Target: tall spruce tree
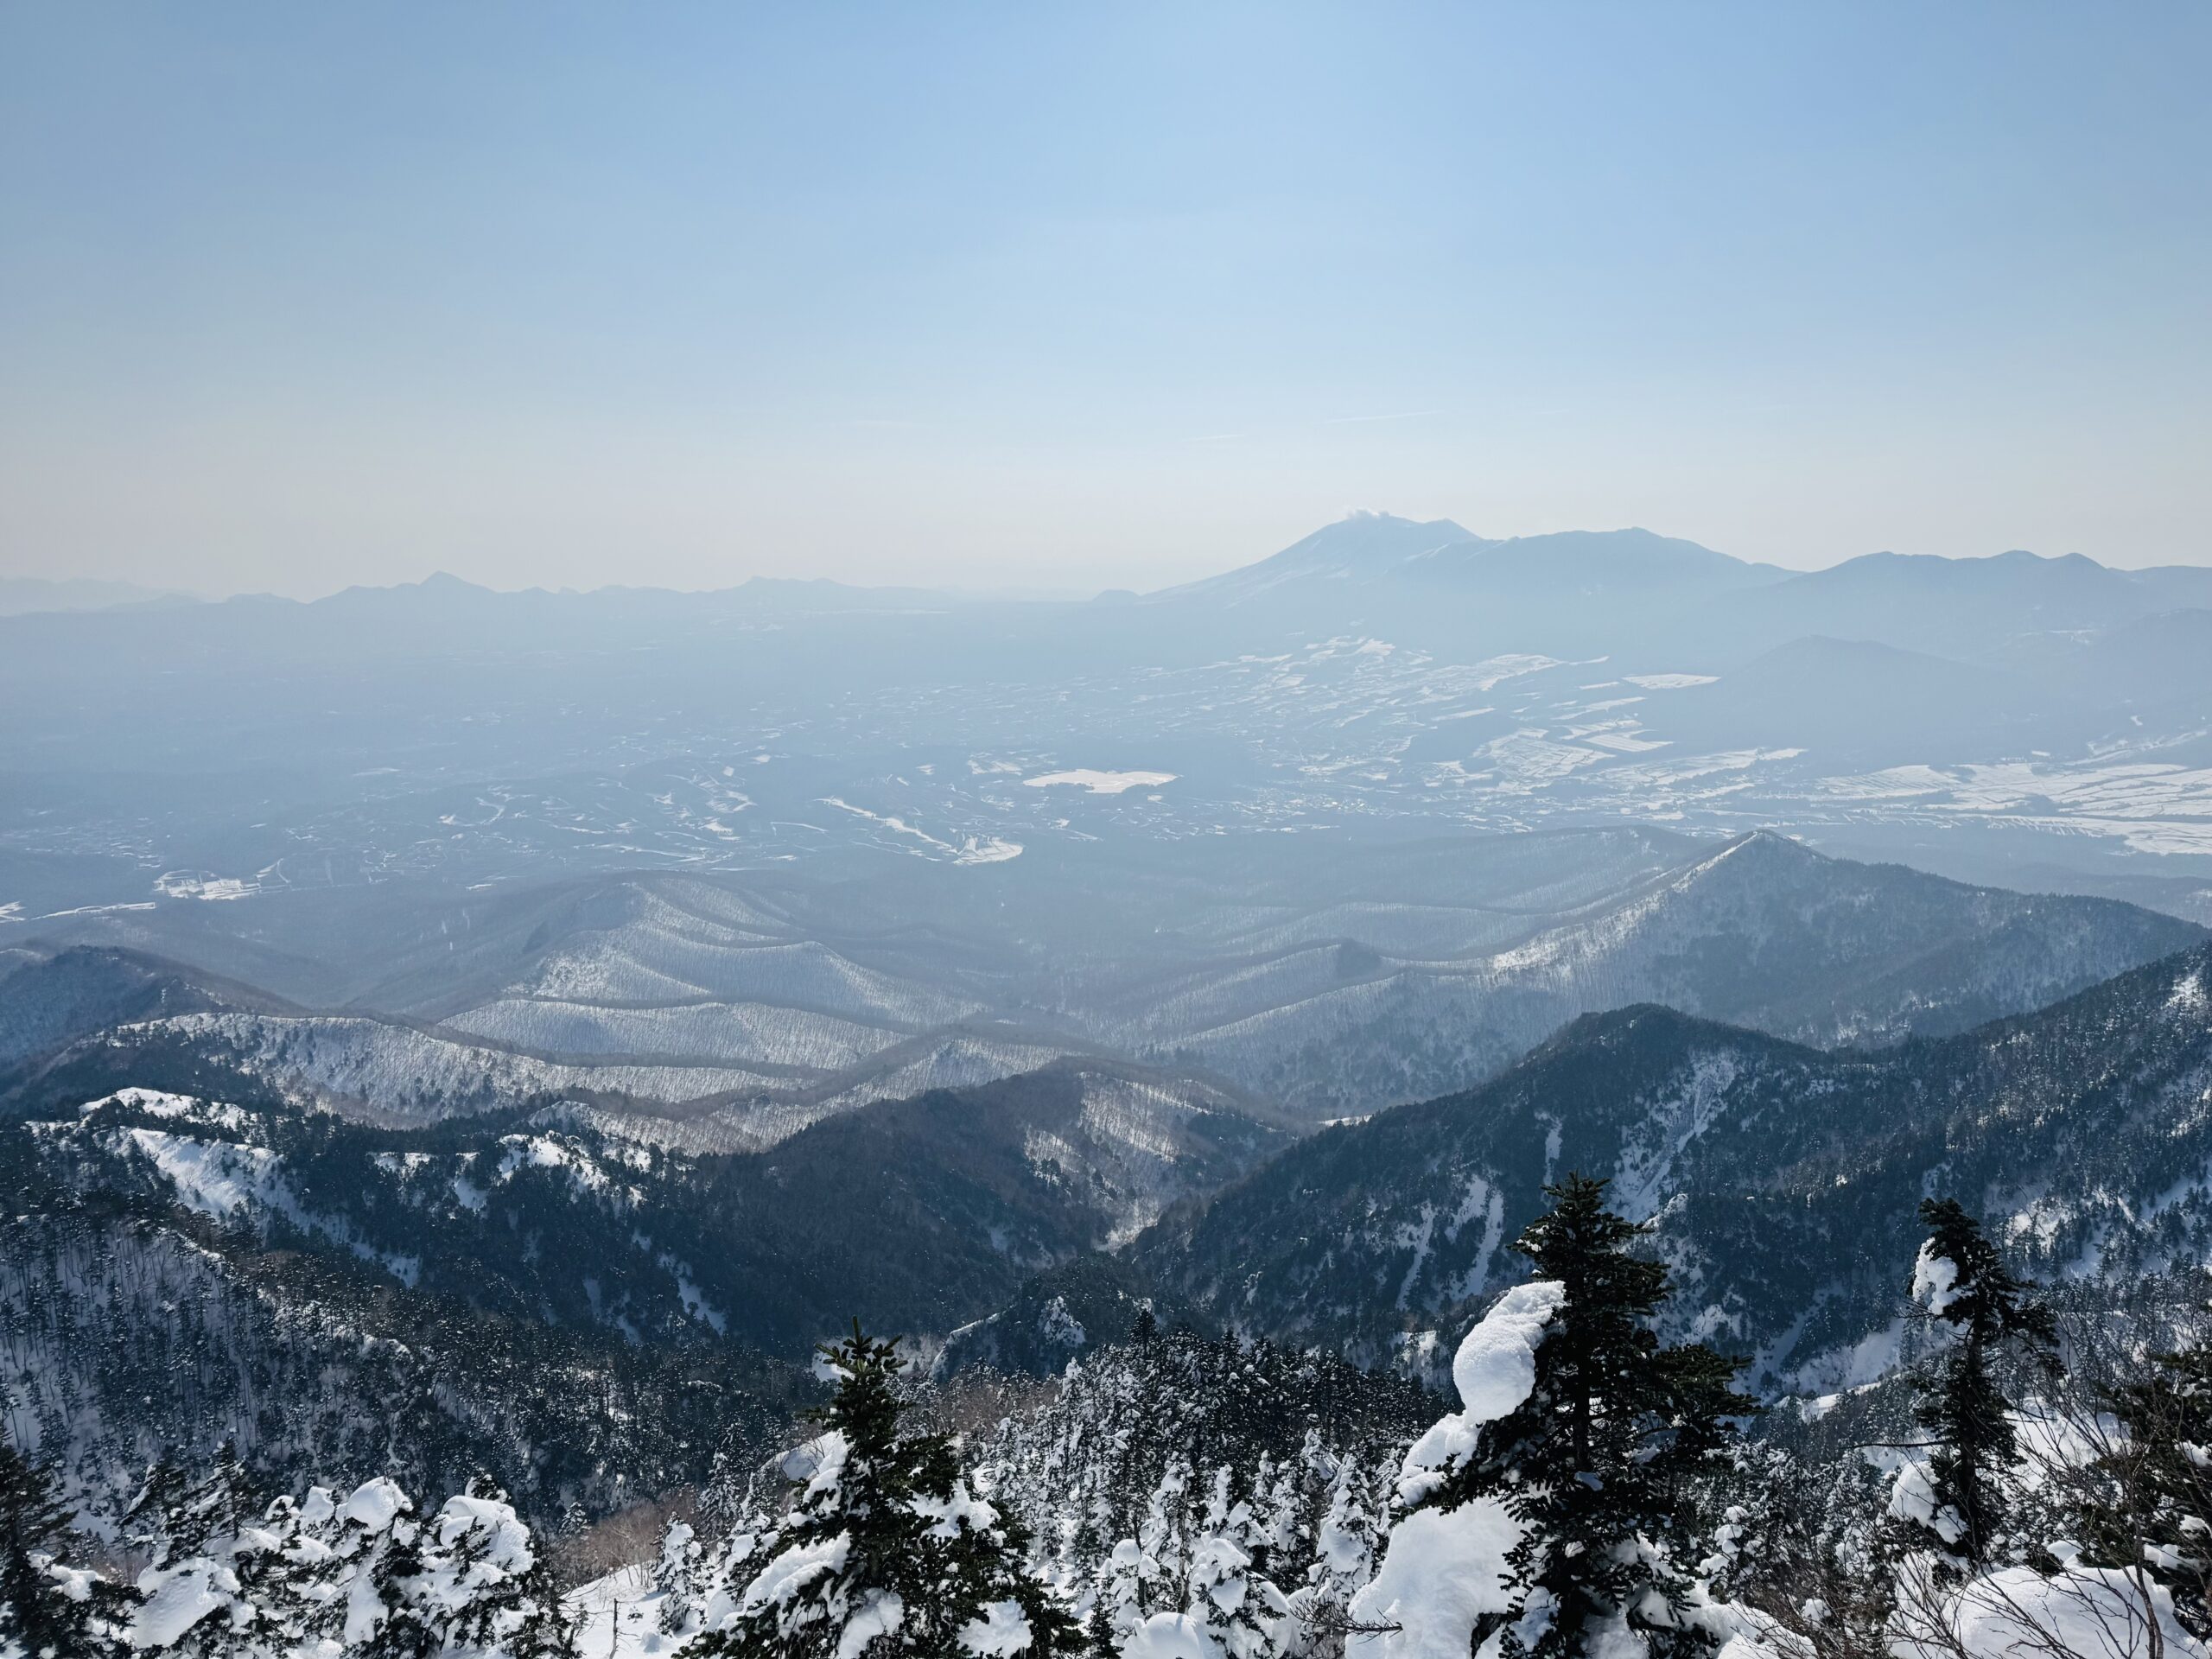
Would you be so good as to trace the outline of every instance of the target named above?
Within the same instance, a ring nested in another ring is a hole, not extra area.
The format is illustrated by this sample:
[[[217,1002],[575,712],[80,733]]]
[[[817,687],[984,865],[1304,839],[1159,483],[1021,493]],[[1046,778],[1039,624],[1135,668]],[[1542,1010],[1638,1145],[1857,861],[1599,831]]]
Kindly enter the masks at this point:
[[[260,1524],[258,1489],[230,1440],[219,1447],[207,1476],[168,1503],[159,1523],[163,1555],[160,1569],[142,1581],[142,1587],[180,1577],[188,1583],[167,1592],[220,1604],[219,1608],[204,1613],[171,1645],[181,1659],[241,1659],[276,1649],[274,1624],[266,1610],[283,1597],[283,1563],[275,1535]],[[150,1478],[143,1497],[161,1489],[162,1483]]]
[[[313,1545],[297,1564],[296,1599],[308,1637],[378,1659],[427,1659],[439,1649],[442,1641],[413,1595],[425,1569],[421,1523],[413,1518],[413,1503],[394,1481],[382,1478],[365,1482],[340,1503],[323,1489],[314,1490],[302,1509],[301,1530]]]
[[[1917,1255],[1911,1289],[1915,1300],[1955,1332],[1955,1341],[1937,1359],[1916,1404],[1916,1418],[1931,1439],[1925,1471],[1911,1465],[1902,1472],[1891,1507],[1905,1548],[1930,1554],[1939,1580],[1956,1578],[1989,1565],[2005,1530],[2008,1509],[2004,1482],[2018,1451],[2008,1401],[1992,1368],[2001,1350],[2011,1348],[2050,1361],[2056,1352],[2054,1314],[2029,1282],[2011,1273],[1976,1220],[1953,1198],[1923,1200],[1920,1213],[1930,1233]]]
[[[902,1434],[901,1419],[911,1405],[900,1395],[895,1344],[867,1338],[855,1323],[853,1338],[823,1352],[841,1379],[832,1403],[817,1418],[824,1429],[793,1472],[806,1486],[777,1537],[778,1550],[744,1591],[733,1618],[697,1643],[696,1653],[753,1659],[891,1659],[893,1656],[969,1656],[977,1651],[1035,1659],[1077,1650],[1079,1636],[1071,1615],[1027,1567],[1027,1536],[1018,1521],[973,1493],[961,1469],[957,1443],[949,1434]]]
[[[1564,1287],[1534,1354],[1534,1387],[1516,1408],[1482,1426],[1474,1446],[1419,1505],[1452,1509],[1478,1497],[1496,1498],[1524,1530],[1506,1558],[1510,1608],[1491,1622],[1506,1655],[1551,1659],[1597,1653],[1625,1627],[1656,1656],[1696,1654],[1713,1644],[1707,1630],[1679,1617],[1688,1599],[1688,1567],[1703,1520],[1694,1478],[1731,1434],[1729,1420],[1758,1408],[1732,1385],[1740,1363],[1699,1344],[1662,1347],[1649,1323],[1669,1291],[1666,1267],[1630,1252],[1649,1229],[1608,1210],[1605,1182],[1574,1174],[1545,1191],[1553,1208],[1525,1230],[1512,1247],[1532,1261],[1535,1278]]]
[[[1287,1599],[1264,1573],[1268,1553],[1263,1531],[1248,1501],[1233,1497],[1231,1469],[1223,1465],[1210,1483],[1190,1557],[1185,1589],[1188,1613],[1230,1659],[1262,1659],[1274,1649],[1274,1635],[1290,1611]]]

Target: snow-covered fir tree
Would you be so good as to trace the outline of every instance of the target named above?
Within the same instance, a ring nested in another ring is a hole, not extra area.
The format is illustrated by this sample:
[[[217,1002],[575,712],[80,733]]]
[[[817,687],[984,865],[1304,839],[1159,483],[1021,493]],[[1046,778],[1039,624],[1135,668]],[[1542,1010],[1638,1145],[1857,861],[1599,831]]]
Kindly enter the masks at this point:
[[[1192,1471],[1185,1459],[1170,1458],[1151,1494],[1134,1541],[1137,1552],[1140,1611],[1149,1613],[1165,1609],[1182,1611],[1183,1593],[1189,1581],[1192,1539],[1196,1519],[1191,1495]]]
[[[188,1472],[172,1448],[146,1467],[137,1491],[119,1518],[122,1538],[132,1548],[144,1554],[154,1567],[165,1566],[176,1544],[169,1531],[184,1512],[192,1484]]]
[[[261,1515],[209,1524],[218,1511],[201,1482],[175,1499],[167,1554],[139,1575],[127,1633],[130,1649],[189,1659],[408,1659],[433,1655],[467,1656],[469,1659],[560,1659],[574,1651],[570,1623],[529,1529],[500,1492],[480,1480],[419,1522],[412,1503],[393,1481],[379,1478],[365,1483],[340,1503],[326,1488],[312,1488],[302,1502],[280,1496]],[[236,1487],[236,1472],[219,1459],[210,1480]],[[176,1493],[175,1482],[149,1482],[153,1491]]]
[[[1395,1471],[1389,1465],[1370,1465],[1353,1457],[1332,1457],[1315,1433],[1302,1449],[1299,1466],[1325,1480],[1326,1502],[1313,1526],[1303,1581],[1289,1595],[1290,1618],[1278,1643],[1288,1659],[1319,1659],[1335,1651],[1348,1623],[1351,1601],[1372,1576],[1380,1541],[1387,1529]]]
[[[441,1650],[514,1659],[551,1659],[568,1651],[568,1624],[559,1596],[531,1535],[501,1491],[480,1478],[465,1493],[450,1497],[423,1529],[421,1566],[416,1578],[404,1586],[407,1601],[441,1643]]]
[[[1116,1542],[1095,1573],[1090,1589],[1092,1605],[1085,1627],[1091,1650],[1102,1654],[1116,1654],[1128,1634],[1141,1624],[1160,1598],[1157,1586],[1161,1575],[1158,1562],[1147,1556],[1136,1538],[1124,1538]]]
[[[851,1339],[823,1351],[840,1379],[836,1395],[820,1419],[824,1431],[788,1461],[787,1471],[804,1488],[779,1530],[775,1551],[739,1596],[734,1611],[696,1643],[697,1653],[747,1659],[891,1659],[891,1656],[1043,1656],[1076,1651],[1078,1633],[1071,1614],[1027,1566],[1026,1529],[972,1490],[950,1435],[902,1433],[901,1417],[912,1408],[900,1390],[896,1346],[865,1337],[856,1326]]]
[[[434,1652],[436,1635],[424,1611],[409,1592],[423,1570],[421,1527],[412,1501],[391,1481],[378,1480],[358,1489],[340,1511],[341,1540],[353,1546],[341,1556],[353,1569],[344,1580],[347,1640],[365,1642],[371,1650],[410,1656]]]
[[[1737,1364],[1700,1344],[1662,1348],[1650,1325],[1669,1287],[1665,1267],[1630,1253],[1646,1230],[1605,1208],[1604,1182],[1573,1175],[1548,1191],[1554,1205],[1515,1242],[1537,1276],[1503,1296],[1455,1356],[1454,1376],[1465,1408],[1438,1424],[1408,1455],[1400,1496],[1409,1510],[1393,1533],[1383,1571],[1354,1604],[1355,1618],[1452,1627],[1471,1651],[1495,1637],[1501,1654],[1545,1659],[1596,1654],[1687,1654],[1713,1645],[1709,1627],[1687,1616],[1701,1516],[1696,1481],[1728,1437],[1726,1420],[1753,1407],[1730,1385]]]
[[[1275,1649],[1276,1637],[1289,1611],[1287,1598],[1265,1574],[1262,1566],[1268,1553],[1267,1534],[1248,1501],[1232,1497],[1230,1470],[1225,1465],[1217,1470],[1210,1484],[1199,1530],[1191,1547],[1183,1592],[1185,1611],[1230,1659],[1261,1659]]]
[[[1930,1231],[1917,1255],[1910,1287],[1915,1302],[1952,1331],[1954,1341],[1935,1362],[1932,1376],[1916,1404],[1916,1417],[1931,1442],[1926,1462],[1909,1462],[1900,1470],[1891,1501],[1902,1553],[1925,1556],[1938,1580],[1954,1579],[1991,1564],[2007,1528],[2005,1485],[2019,1451],[2011,1404],[1995,1376],[1994,1363],[2006,1346],[2047,1358],[2056,1338],[2053,1313],[2031,1284],[2011,1273],[1979,1223],[1952,1198],[1924,1200],[1920,1215]]]
[[[279,1652],[289,1631],[280,1610],[288,1569],[283,1555],[290,1510],[279,1510],[271,1526],[257,1515],[259,1492],[232,1441],[221,1445],[207,1475],[194,1483],[179,1478],[173,1454],[154,1465],[133,1507],[141,1536],[153,1549],[153,1562],[139,1577],[136,1588],[144,1609],[137,1621],[133,1640],[192,1659]]]
[[[652,1585],[659,1599],[656,1622],[661,1634],[676,1637],[688,1633],[696,1620],[701,1587],[699,1580],[704,1550],[691,1523],[679,1519],[671,1519],[664,1531],[659,1553],[652,1566]]]

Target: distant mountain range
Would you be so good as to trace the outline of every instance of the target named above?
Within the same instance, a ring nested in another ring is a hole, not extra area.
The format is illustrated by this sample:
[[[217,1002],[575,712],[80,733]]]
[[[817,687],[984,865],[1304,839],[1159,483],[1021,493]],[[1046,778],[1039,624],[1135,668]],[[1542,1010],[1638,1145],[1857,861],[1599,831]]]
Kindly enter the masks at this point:
[[[1974,559],[1873,553],[1809,573],[1751,563],[1642,529],[1562,532],[1494,541],[1445,519],[1421,524],[1384,514],[1360,514],[1325,528],[1274,556],[1222,575],[1148,596],[1154,607],[1216,608],[1241,620],[1306,627],[1323,618],[1438,649],[1624,654],[1644,658],[1660,646],[1679,668],[1727,669],[1797,639],[1817,634],[1942,656],[1981,658],[2031,635],[2109,629],[2168,611],[2212,607],[2212,565],[2114,570],[2077,554],[2049,558],[2020,550]]]
[[[1478,537],[1447,519],[1420,524],[1384,514],[1359,514],[1324,529],[1268,559],[1227,574],[1148,596],[1148,607],[1222,611],[1231,627],[1309,627],[1325,617],[1428,647],[1477,643],[1477,649],[1578,650],[1618,620],[1618,607],[1658,605],[1664,613],[1711,604],[1727,595],[1787,582],[1790,572],[1738,560],[1694,543],[1640,530],[1573,531],[1499,540]]]
[[[154,605],[166,607],[197,602],[188,594],[129,582],[83,578],[0,577],[0,617],[51,613],[105,610],[121,607]]]
[[[1321,529],[1275,555],[1215,576],[1141,595],[1110,594],[1100,602],[1007,600],[926,588],[863,588],[830,581],[762,578],[701,593],[616,585],[587,591],[493,590],[445,574],[396,587],[357,587],[309,602],[257,594],[208,602],[120,583],[0,579],[0,618],[20,612],[107,612],[157,599],[168,606],[159,621],[131,609],[73,625],[72,644],[86,629],[182,656],[241,648],[288,654],[398,649],[409,658],[474,640],[589,650],[642,632],[667,639],[696,638],[728,626],[832,618],[938,618],[934,629],[1039,630],[1058,645],[1096,647],[1099,629],[1154,638],[1202,613],[1214,629],[1415,628],[1424,647],[1566,651],[1604,639],[1613,652],[1662,643],[1691,669],[1727,664],[1811,633],[1945,656],[1978,658],[2032,635],[2104,631],[2173,610],[2212,609],[2212,565],[2114,569],[2076,553],[2050,557],[2018,550],[1974,558],[1874,552],[1809,573],[1748,561],[1641,528],[1485,538],[1447,519],[1424,522],[1361,512]]]
[[[0,1062],[22,1064],[84,1044],[217,1061],[296,1099],[382,1122],[419,1122],[567,1095],[625,1099],[681,1118],[666,1134],[702,1150],[760,1147],[865,1103],[1033,1070],[1061,1055],[1140,1063],[1205,1077],[1297,1122],[1358,1115],[1485,1079],[1584,1013],[1650,1001],[1821,1046],[1883,1044],[2031,1008],[2202,938],[2194,924],[2105,899],[2028,896],[1824,856],[1762,831],[1716,845],[1636,833],[1591,832],[1507,842],[1427,842],[1342,863],[1186,873],[1146,894],[1125,893],[1120,873],[1094,892],[1045,867],[1000,887],[996,925],[798,889],[686,877],[633,878],[494,899],[449,911],[426,952],[379,940],[359,947],[384,973],[335,1010],[318,1011],[144,954],[81,947],[23,961],[0,985]]]
[[[1160,1022],[1179,1016],[1192,1027],[1165,1046],[1313,1116],[1352,1115],[1501,1069],[1584,1011],[1651,1001],[1819,1045],[1874,1044],[1960,1028],[1999,1014],[2026,1009],[2203,937],[2193,925],[2092,900],[2031,897],[1961,886],[1903,868],[1827,860],[1781,836],[1758,831],[1662,872],[1631,890],[1578,909],[1501,947],[1455,959],[1408,960],[1355,942],[1308,947],[1267,963],[1272,1004],[1223,1019],[1205,1006],[1208,988],[1172,987]],[[1256,968],[1232,976],[1248,996]]]
[[[1724,835],[1769,824],[1843,854],[1906,862],[1984,883],[2094,892],[2212,918],[2212,567],[2118,571],[2075,556],[1949,560],[1881,554],[1797,574],[1636,529],[1489,539],[1454,524],[1363,515],[1326,527],[1267,560],[1182,588],[1077,603],[760,581],[719,592],[495,593],[449,577],[302,603],[266,598],[0,618],[1,772],[14,812],[0,815],[0,936],[87,938],[70,918],[198,906],[200,933],[230,930],[242,951],[270,931],[264,894],[365,891],[419,915],[450,907],[454,896],[651,869],[870,880],[899,862],[984,868],[1169,866],[1194,841],[1325,833],[1366,844],[1459,824],[1497,833],[1628,823]],[[276,967],[224,970],[278,989]]]

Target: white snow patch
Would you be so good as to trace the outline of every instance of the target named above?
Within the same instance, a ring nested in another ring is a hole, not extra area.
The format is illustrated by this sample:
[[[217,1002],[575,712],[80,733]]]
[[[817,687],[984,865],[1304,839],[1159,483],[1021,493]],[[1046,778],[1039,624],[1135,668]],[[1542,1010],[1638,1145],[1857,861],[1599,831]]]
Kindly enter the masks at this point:
[[[397,1484],[388,1478],[377,1478],[358,1486],[338,1513],[340,1522],[357,1523],[371,1532],[381,1532],[388,1529],[398,1516],[412,1508],[411,1501]]]
[[[1024,780],[1025,787],[1045,788],[1064,785],[1080,787],[1095,795],[1116,795],[1134,788],[1157,788],[1177,780],[1178,775],[1162,772],[1143,771],[1108,772],[1091,769],[1073,769],[1033,777]]]
[[[1155,1612],[1125,1636],[1120,1647],[1121,1659],[1223,1659],[1222,1649],[1201,1624],[1185,1612]]]
[[[1373,1580],[1353,1598],[1350,1611],[1357,1624],[1398,1627],[1381,1633],[1352,1635],[1345,1644],[1346,1659],[1466,1659],[1478,1617],[1505,1611],[1510,1602],[1504,1585],[1505,1556],[1517,1541],[1521,1530],[1495,1500],[1484,1498],[1450,1510],[1421,1510],[1404,1516],[1390,1532],[1386,1554]]]
[[[2026,1567],[2006,1567],[1969,1582],[1936,1603],[1925,1618],[1910,1621],[1926,1629],[1892,1630],[1889,1645],[1896,1659],[2012,1659],[2016,1656],[2063,1653],[2105,1659],[2146,1659],[2161,1648],[2169,1656],[2202,1656],[2205,1650],[2176,1621],[2169,1592],[2151,1586],[2151,1609],[2145,1609],[2141,1587],[2123,1571],[2074,1567],[2047,1578]],[[2151,1624],[2154,1617],[2162,1642],[2154,1646]]]
[[[982,1618],[962,1628],[957,1639],[966,1651],[991,1659],[1006,1659],[1028,1652],[1033,1637],[1033,1630],[1019,1603],[1010,1599],[992,1602],[985,1606]]]

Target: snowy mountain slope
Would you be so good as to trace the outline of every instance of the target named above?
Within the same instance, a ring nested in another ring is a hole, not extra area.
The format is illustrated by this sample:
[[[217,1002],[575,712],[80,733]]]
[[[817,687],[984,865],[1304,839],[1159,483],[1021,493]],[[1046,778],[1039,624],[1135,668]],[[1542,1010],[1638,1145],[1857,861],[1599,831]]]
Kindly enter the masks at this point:
[[[542,998],[514,997],[481,1005],[446,1020],[441,1028],[531,1050],[594,1059],[655,1057],[697,1063],[718,1060],[831,1071],[855,1065],[908,1035],[801,1009],[762,1004],[709,1001],[632,1008]]]
[[[230,1007],[275,1009],[283,1006],[273,998],[165,961],[132,952],[78,947],[53,953],[25,950],[0,963],[0,1072],[56,1051],[83,1037],[127,1022]]]
[[[1229,572],[1146,596],[1147,604],[1195,602],[1236,605],[1314,582],[1366,584],[1403,575],[1408,567],[1484,548],[1491,544],[1449,519],[1420,522],[1378,512],[1357,512],[1313,533],[1274,555]]]
[[[219,1093],[231,1079],[246,1080],[294,1103],[384,1125],[423,1125],[486,1112],[534,1109],[555,1100],[583,1103],[632,1139],[687,1151],[728,1153],[764,1149],[822,1119],[868,1104],[942,1088],[963,1088],[1038,1070],[1065,1057],[1112,1061],[1096,1044],[1005,1028],[957,1027],[893,1039],[843,1067],[666,1062],[653,1058],[556,1059],[446,1028],[364,1016],[208,1013],[142,1021],[87,1036],[43,1064],[80,1089],[99,1092],[149,1078],[192,1080],[209,1073]],[[17,1091],[52,1089],[35,1077]]]
[[[1955,884],[1904,869],[1826,859],[1783,837],[1758,832],[1697,856],[1629,894],[1522,935],[1507,948],[1459,960],[1407,962],[1349,940],[1165,984],[1159,1003],[1113,1033],[1137,1052],[1185,1055],[1317,1119],[1355,1114],[1490,1075],[1583,1012],[1651,1001],[1819,1045],[1890,1041],[2036,1007],[2202,937],[2190,923],[2076,899],[2038,898]]]
[[[790,898],[770,883],[634,874],[609,880],[556,884],[454,905],[429,938],[397,933],[378,938],[371,955],[385,964],[355,991],[356,1007],[432,1020],[453,1020],[489,1007],[480,1024],[522,1019],[504,1005],[525,1000],[549,1005],[537,1020],[556,1035],[562,1010],[574,1021],[717,1004],[766,1006],[900,1033],[967,1017],[979,1003],[956,986],[963,950],[957,942],[900,937],[899,930],[827,925],[792,913]]]
[[[107,1039],[126,1051],[141,1047],[192,1051],[277,1087],[305,1102],[385,1120],[422,1122],[520,1103],[549,1093],[581,1090],[631,1095],[650,1102],[680,1102],[766,1087],[784,1080],[776,1068],[734,1065],[563,1062],[543,1058],[469,1035],[368,1016],[212,1014],[188,1014],[123,1027]]]
[[[613,1331],[505,1317],[458,1298],[401,1287],[387,1267],[344,1249],[306,1249],[258,1236],[225,1205],[226,1181],[209,1158],[175,1209],[133,1189],[84,1181],[99,1166],[32,1147],[13,1130],[0,1139],[11,1208],[0,1227],[0,1363],[6,1370],[8,1433],[15,1445],[59,1466],[71,1487],[112,1515],[156,1457],[173,1448],[199,1459],[230,1438],[256,1470],[284,1487],[326,1468],[355,1479],[402,1470],[449,1486],[486,1471],[531,1512],[551,1520],[575,1503],[588,1515],[622,1506],[634,1491],[705,1478],[717,1451],[769,1444],[806,1388],[798,1375],[732,1348],[635,1347]],[[89,1133],[167,1135],[172,1166],[189,1169],[175,1148],[235,1128],[155,1096]],[[237,1188],[268,1187],[269,1168]]]
[[[1827,1053],[1656,1007],[1589,1016],[1489,1085],[1313,1135],[1189,1217],[1172,1217],[1135,1247],[1134,1262],[1221,1319],[1286,1339],[1319,1340],[1374,1360],[1440,1326],[1447,1333],[1521,1271],[1503,1245],[1541,1208],[1541,1185],[1571,1170],[1610,1177],[1624,1208],[1660,1223],[1659,1245],[1682,1277],[1680,1322],[1752,1356],[1765,1383],[1821,1390],[1868,1379],[1895,1357],[1902,1294],[1916,1236],[1913,1207],[1927,1191],[1950,1192],[1979,1209],[2033,1271],[2089,1279],[2165,1271],[2212,1259],[2212,947],[2200,947],[2120,976],[2045,1010],[1874,1053]]]
[[[167,1205],[251,1234],[264,1249],[291,1249],[356,1262],[397,1291],[447,1298],[502,1319],[606,1332],[645,1344],[748,1343],[798,1360],[854,1316],[927,1340],[988,1312],[1037,1269],[1128,1240],[1171,1206],[1210,1192],[1288,1141],[1229,1093],[1198,1081],[1121,1066],[1065,1062],[1025,1077],[867,1105],[798,1129],[767,1152],[690,1147],[645,1115],[582,1102],[447,1122],[425,1128],[380,1128],[299,1110],[248,1084],[230,1100],[131,1087],[84,1102],[56,1075],[54,1098],[3,1135],[48,1185],[93,1198]]]

